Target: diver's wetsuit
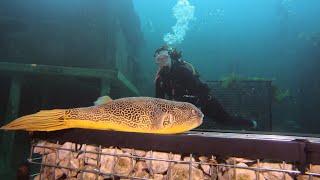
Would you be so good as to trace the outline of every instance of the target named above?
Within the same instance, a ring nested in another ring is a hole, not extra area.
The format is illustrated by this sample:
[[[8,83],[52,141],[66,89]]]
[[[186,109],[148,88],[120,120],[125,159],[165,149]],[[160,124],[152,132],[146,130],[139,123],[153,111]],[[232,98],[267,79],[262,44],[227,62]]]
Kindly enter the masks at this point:
[[[213,97],[209,93],[209,88],[205,81],[202,80],[197,73],[190,64],[180,60],[174,60],[170,69],[165,67],[159,72],[159,76],[156,80],[156,98],[165,98],[167,94],[169,99],[179,101],[189,102],[201,108],[201,109],[205,116],[212,118],[218,122],[226,125],[239,126],[249,128],[253,126],[252,121],[243,118],[239,116],[231,116],[227,113],[219,102]]]

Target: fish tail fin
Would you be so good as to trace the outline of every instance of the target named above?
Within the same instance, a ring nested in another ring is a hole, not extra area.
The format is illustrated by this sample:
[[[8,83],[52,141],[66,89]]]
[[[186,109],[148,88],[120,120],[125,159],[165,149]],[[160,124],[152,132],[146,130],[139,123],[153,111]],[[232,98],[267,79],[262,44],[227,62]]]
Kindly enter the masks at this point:
[[[23,116],[0,128],[2,130],[17,130],[36,131],[52,131],[65,129],[70,128],[66,125],[65,118],[65,110],[61,109],[56,109],[54,110],[44,110],[34,114]]]

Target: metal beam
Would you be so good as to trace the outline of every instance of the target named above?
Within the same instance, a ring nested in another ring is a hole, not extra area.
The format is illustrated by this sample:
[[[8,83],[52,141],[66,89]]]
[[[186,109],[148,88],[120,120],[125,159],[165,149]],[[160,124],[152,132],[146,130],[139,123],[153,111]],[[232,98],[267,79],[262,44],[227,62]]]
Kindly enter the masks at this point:
[[[105,93],[111,92],[109,88],[113,86],[114,83],[117,87],[117,91],[121,92],[125,90],[128,95],[133,96],[138,96],[139,92],[137,88],[119,71],[116,69],[100,69],[86,68],[72,67],[54,66],[50,65],[28,64],[12,63],[4,62],[0,62],[0,71],[4,72],[13,73],[42,74],[46,75],[59,76],[71,76],[75,77],[94,78],[102,79],[102,94],[106,95]],[[106,82],[111,83],[109,84],[105,84]]]
[[[117,77],[117,70],[111,69],[94,69],[86,68],[72,67],[54,66],[50,65],[28,64],[12,63],[4,62],[0,62],[0,71],[4,71],[11,72],[40,74],[51,75],[73,76],[79,77],[98,78],[104,78],[113,79]]]

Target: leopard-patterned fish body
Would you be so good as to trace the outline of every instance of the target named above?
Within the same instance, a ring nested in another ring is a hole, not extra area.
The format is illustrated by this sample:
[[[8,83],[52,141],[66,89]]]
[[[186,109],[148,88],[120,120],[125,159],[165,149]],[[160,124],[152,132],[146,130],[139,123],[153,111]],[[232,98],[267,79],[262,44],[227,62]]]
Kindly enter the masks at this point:
[[[29,115],[29,120],[33,117],[45,117],[47,114],[47,117],[54,116],[53,121],[57,121],[56,125],[47,121],[48,127],[46,127],[39,122],[39,126],[32,126],[24,128],[24,130],[33,131],[50,131],[71,128],[81,128],[105,130],[111,130],[131,132],[169,134],[178,133],[190,130],[197,127],[202,124],[203,116],[202,112],[198,108],[191,104],[186,102],[179,102],[149,97],[130,97],[126,98],[121,98],[100,105],[88,107],[68,109],[66,110],[57,110],[41,111],[33,115]],[[58,111],[63,111],[63,113],[58,113]]]

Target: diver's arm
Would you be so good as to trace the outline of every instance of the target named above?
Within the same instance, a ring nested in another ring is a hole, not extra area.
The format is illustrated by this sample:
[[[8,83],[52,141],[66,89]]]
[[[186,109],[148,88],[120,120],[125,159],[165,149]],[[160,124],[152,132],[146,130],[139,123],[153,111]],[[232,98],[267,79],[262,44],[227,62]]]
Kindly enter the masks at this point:
[[[198,104],[201,106],[205,106],[207,103],[209,96],[209,88],[206,82],[197,75],[195,76],[194,77],[194,86],[197,90],[196,96],[198,97]]]
[[[157,77],[155,88],[155,96],[156,98],[160,98],[164,99],[165,97],[165,92],[163,88],[161,86],[161,80],[158,78]]]
[[[193,90],[194,94],[192,94],[198,98],[197,102],[198,100],[197,104],[201,106],[205,105],[207,101],[209,93],[209,88],[207,84],[204,80],[201,79],[199,75],[193,73],[192,69],[189,68],[185,66],[181,66],[179,70],[181,74],[186,80],[187,85],[188,89]]]

